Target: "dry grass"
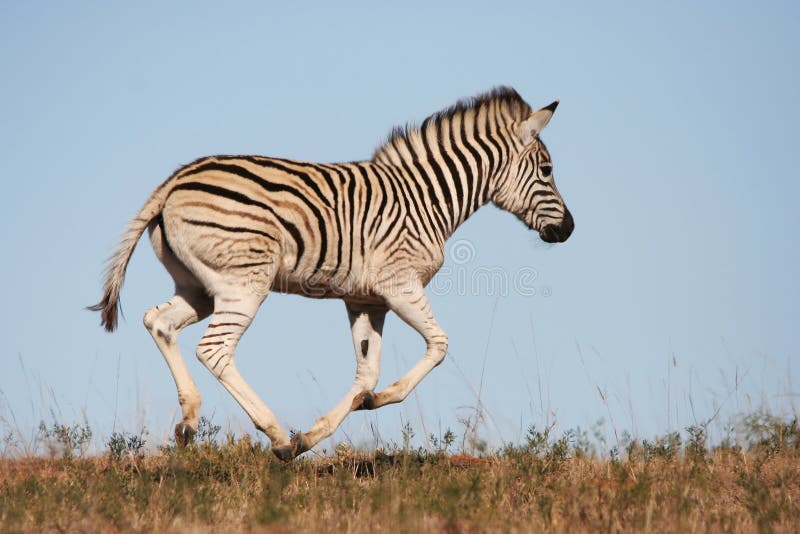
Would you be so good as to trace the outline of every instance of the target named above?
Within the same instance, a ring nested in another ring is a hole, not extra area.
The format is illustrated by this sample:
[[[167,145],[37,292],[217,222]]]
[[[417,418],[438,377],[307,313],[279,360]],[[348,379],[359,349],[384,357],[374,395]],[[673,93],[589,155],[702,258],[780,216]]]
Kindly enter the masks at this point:
[[[0,531],[115,531],[202,532],[208,531],[311,532],[440,531],[458,532],[603,531],[797,531],[800,524],[800,434],[796,421],[789,424],[770,419],[767,426],[753,428],[745,447],[725,445],[707,449],[702,429],[689,429],[684,436],[673,434],[651,441],[629,442],[622,453],[598,456],[570,432],[558,439],[532,428],[525,443],[480,458],[437,451],[398,449],[388,452],[361,453],[342,447],[334,458],[301,459],[285,465],[247,437],[221,442],[209,439],[183,450],[167,448],[156,454],[141,454],[143,442],[136,436],[116,434],[106,455],[81,458],[74,442],[60,448],[61,458],[22,457],[0,459]]]

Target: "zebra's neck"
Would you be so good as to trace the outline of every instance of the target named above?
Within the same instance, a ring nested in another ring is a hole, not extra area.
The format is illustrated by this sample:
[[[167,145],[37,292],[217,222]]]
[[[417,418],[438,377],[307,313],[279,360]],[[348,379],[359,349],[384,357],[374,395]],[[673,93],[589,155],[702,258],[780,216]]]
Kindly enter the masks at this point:
[[[451,236],[459,226],[476,211],[491,200],[491,188],[499,175],[506,171],[509,151],[512,144],[508,139],[507,127],[501,113],[489,106],[457,112],[445,120],[427,120],[417,129],[395,133],[375,155],[374,161],[395,174],[407,178],[416,185],[407,192],[419,198],[426,207],[431,225],[442,242]]]

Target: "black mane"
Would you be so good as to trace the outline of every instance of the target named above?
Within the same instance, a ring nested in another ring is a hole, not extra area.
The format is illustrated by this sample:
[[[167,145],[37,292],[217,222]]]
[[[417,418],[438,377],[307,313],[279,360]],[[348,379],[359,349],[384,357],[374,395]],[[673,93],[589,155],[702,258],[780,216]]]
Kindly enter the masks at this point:
[[[515,89],[507,86],[498,86],[485,93],[473,97],[460,100],[450,107],[435,113],[424,119],[420,126],[410,123],[403,126],[397,126],[393,128],[387,139],[374,153],[373,160],[377,159],[385,149],[392,146],[394,142],[400,139],[409,141],[411,136],[418,135],[422,130],[431,125],[435,126],[469,110],[476,110],[486,105],[498,103],[510,111],[515,118],[522,118],[530,114],[532,110]]]

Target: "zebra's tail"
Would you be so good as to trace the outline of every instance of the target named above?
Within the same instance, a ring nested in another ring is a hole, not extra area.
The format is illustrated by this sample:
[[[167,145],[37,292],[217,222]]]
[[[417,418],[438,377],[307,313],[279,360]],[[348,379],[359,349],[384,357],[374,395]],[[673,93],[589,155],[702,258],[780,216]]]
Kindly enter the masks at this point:
[[[169,190],[165,183],[154,192],[134,219],[129,223],[115,252],[108,260],[103,287],[104,293],[100,302],[92,306],[87,307],[88,310],[101,312],[101,325],[109,332],[113,332],[117,326],[120,308],[119,295],[122,287],[127,266],[134,249],[147,226],[162,212]]]

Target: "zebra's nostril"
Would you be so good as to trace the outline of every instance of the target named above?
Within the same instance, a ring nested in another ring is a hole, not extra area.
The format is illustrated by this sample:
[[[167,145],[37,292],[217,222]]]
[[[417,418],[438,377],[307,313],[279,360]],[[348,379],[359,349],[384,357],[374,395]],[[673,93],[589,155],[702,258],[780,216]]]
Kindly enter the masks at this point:
[[[574,221],[569,211],[567,210],[564,217],[560,223],[547,225],[542,228],[540,232],[540,236],[542,240],[548,243],[558,243],[566,241],[570,236],[574,228]]]
[[[542,240],[548,243],[555,243],[560,241],[558,234],[558,228],[554,225],[546,225],[540,232],[540,236]]]

